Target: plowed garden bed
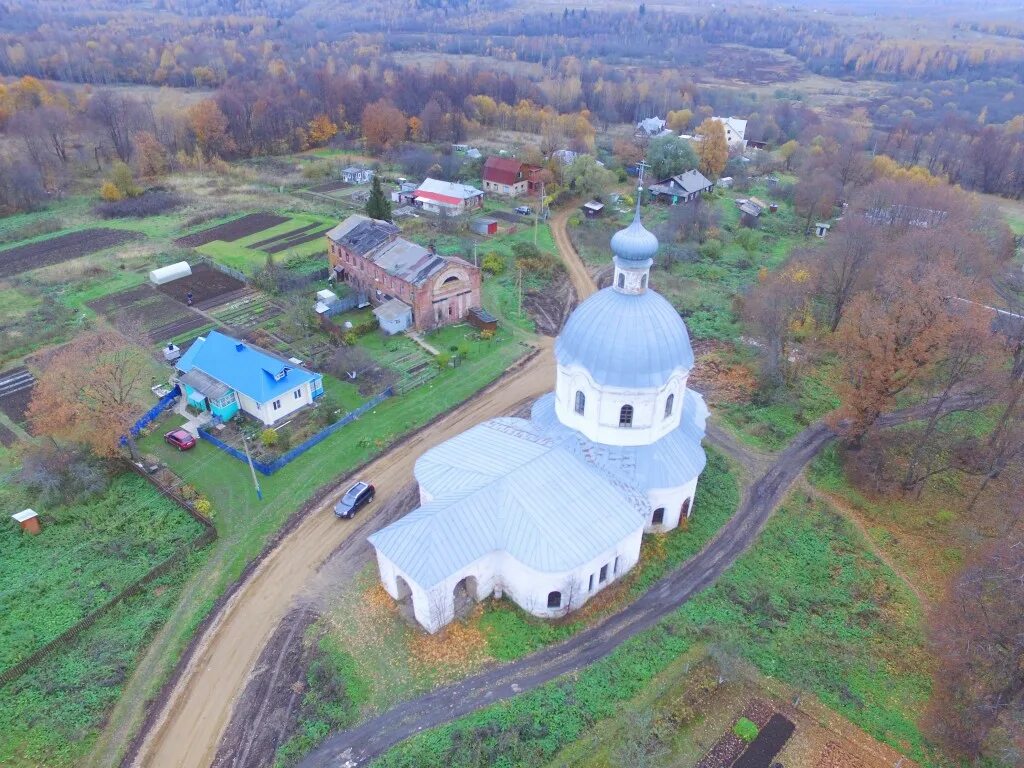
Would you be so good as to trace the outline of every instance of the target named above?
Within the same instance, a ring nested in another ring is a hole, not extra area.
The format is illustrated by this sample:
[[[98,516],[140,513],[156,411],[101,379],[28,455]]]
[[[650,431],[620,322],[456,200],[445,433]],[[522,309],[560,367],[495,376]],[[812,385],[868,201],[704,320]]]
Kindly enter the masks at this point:
[[[188,292],[192,293],[195,306],[201,309],[217,306],[225,301],[226,295],[243,291],[246,287],[245,283],[206,264],[198,264],[192,268],[192,275],[157,286],[160,292],[185,305]]]
[[[246,215],[228,222],[185,236],[176,239],[175,244],[190,247],[197,247],[215,241],[233,242],[289,221],[289,217],[263,212]]]
[[[142,238],[141,233],[104,228],[95,228],[70,233],[27,244],[0,250],[0,278],[9,277],[20,273],[86,256],[126,242]]]
[[[30,400],[35,379],[26,367],[20,367],[0,373],[0,410],[16,423],[24,424],[26,411]]]
[[[133,318],[138,318],[153,341],[161,344],[180,337],[192,331],[196,331],[211,324],[208,319],[149,285],[144,285],[89,302],[88,306],[109,320],[115,320],[122,315]]]

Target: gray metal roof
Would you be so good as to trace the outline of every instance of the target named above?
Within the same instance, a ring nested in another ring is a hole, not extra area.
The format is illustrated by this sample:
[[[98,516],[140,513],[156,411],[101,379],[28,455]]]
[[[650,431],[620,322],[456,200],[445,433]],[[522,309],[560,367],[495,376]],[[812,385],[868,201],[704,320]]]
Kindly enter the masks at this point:
[[[535,571],[554,573],[569,571],[610,549],[644,525],[648,506],[643,494],[562,448],[557,441],[539,435],[530,421],[504,417],[481,424],[426,452],[416,463],[416,478],[434,499],[369,537],[372,545],[419,585],[427,589],[486,555],[501,550]]]
[[[555,356],[560,365],[576,365],[584,367],[598,385],[628,388],[661,387],[675,371],[693,369],[694,356],[685,324],[677,311],[663,296],[649,289],[637,294],[629,294],[605,287],[577,307],[570,316],[555,344]]]
[[[364,256],[373,250],[397,235],[400,231],[398,227],[391,223],[356,214],[349,217],[327,232],[328,237],[358,255]]]
[[[385,322],[390,322],[411,314],[411,307],[397,298],[393,298],[372,310],[374,315]]]
[[[697,170],[693,169],[677,175],[653,185],[649,189],[653,192],[661,194],[692,194],[713,187],[713,183]]]
[[[230,387],[197,368],[193,367],[186,372],[179,375],[178,380],[212,400],[221,398],[231,392]]]

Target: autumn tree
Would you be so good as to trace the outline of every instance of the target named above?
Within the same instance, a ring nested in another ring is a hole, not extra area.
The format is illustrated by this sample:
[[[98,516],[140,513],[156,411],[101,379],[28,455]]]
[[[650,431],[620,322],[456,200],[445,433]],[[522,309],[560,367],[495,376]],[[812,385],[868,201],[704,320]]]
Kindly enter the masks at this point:
[[[862,217],[845,219],[820,252],[820,257],[816,263],[817,291],[823,305],[824,313],[823,321],[831,333],[835,331],[849,302],[858,290],[864,287],[874,259],[878,229]]]
[[[947,262],[904,264],[893,262],[880,276],[871,290],[862,291],[851,300],[832,340],[834,347],[843,362],[837,388],[841,403],[833,422],[855,443],[871,427],[879,416],[893,407],[898,396],[921,379],[926,372],[940,360],[959,321],[949,310],[948,299],[956,282],[956,276]]]
[[[146,131],[139,131],[132,136],[135,147],[135,165],[140,176],[144,178],[152,178],[162,176],[168,173],[170,169],[170,163],[167,151],[152,132]]]
[[[761,379],[763,387],[769,391],[777,388],[791,380],[790,343],[793,339],[794,328],[799,324],[799,318],[807,312],[810,278],[810,272],[798,258],[792,260],[784,269],[762,273],[758,283],[743,299],[743,317],[759,341],[762,355]]]
[[[126,163],[130,161],[132,152],[131,136],[139,128],[143,121],[141,106],[134,98],[107,90],[101,90],[94,94],[88,104],[87,113],[104,131],[119,159]]]
[[[1023,756],[1019,746],[1024,740],[1024,721],[1021,717],[1021,698],[1024,688],[1024,613],[1019,609],[1024,600],[1024,544],[1019,535],[998,540],[967,566],[953,584],[946,598],[932,613],[929,632],[930,644],[939,661],[933,685],[933,694],[925,725],[930,735],[956,756],[970,760],[992,751],[998,734],[1009,742],[1013,757],[998,764],[1019,765]]]
[[[694,168],[698,163],[698,158],[689,142],[675,135],[665,135],[652,139],[648,147],[646,159],[650,166],[654,179],[662,180]]]
[[[407,121],[401,111],[385,100],[380,100],[366,106],[362,114],[362,130],[368,149],[375,152],[381,152],[394,147],[406,137]]]
[[[701,139],[698,145],[699,171],[712,179],[717,179],[726,166],[729,156],[729,150],[724,126],[720,121],[708,118],[704,120],[697,129],[696,133]]]
[[[686,130],[689,126],[693,118],[693,111],[687,108],[677,110],[668,111],[666,122],[669,129],[676,132],[681,132]]]
[[[339,129],[337,125],[325,114],[321,114],[317,115],[309,122],[307,131],[308,141],[311,146],[317,147],[325,145],[338,133]]]
[[[798,142],[794,140],[789,140],[779,147],[778,154],[784,164],[785,170],[789,171],[795,155],[800,148]]]
[[[137,447],[129,430],[141,413],[153,367],[145,348],[112,329],[80,336],[52,356],[35,385],[27,413],[34,435],[49,437],[56,441],[72,442],[88,445],[94,454],[101,457],[118,456],[123,435],[134,460],[139,460]]]
[[[824,218],[830,217],[837,201],[838,193],[836,180],[825,171],[817,170],[810,174],[801,177],[794,187],[794,207],[797,213],[805,217],[804,226],[805,233],[810,231],[811,222],[817,217]]]
[[[207,162],[215,157],[222,157],[234,151],[236,147],[234,140],[228,132],[228,120],[215,100],[207,99],[196,104],[189,108],[188,113],[189,123],[198,148]]]
[[[383,191],[379,174],[375,174],[373,178],[370,194],[366,206],[366,215],[374,219],[390,221],[392,216],[391,201]]]

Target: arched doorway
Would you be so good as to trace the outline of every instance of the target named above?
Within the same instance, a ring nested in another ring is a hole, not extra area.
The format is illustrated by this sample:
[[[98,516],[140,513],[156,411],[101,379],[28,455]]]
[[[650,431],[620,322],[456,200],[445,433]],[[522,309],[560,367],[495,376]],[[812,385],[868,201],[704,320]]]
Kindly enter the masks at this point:
[[[687,498],[684,502],[681,508],[681,519],[690,517],[691,499]]]
[[[665,511],[664,507],[660,507],[655,509],[652,516],[652,525],[660,525],[664,523],[664,517]]]
[[[401,616],[414,625],[416,621],[414,613],[411,588],[407,581],[401,576],[396,576],[396,581],[397,593],[396,602]]]
[[[453,589],[454,607],[454,613],[456,618],[460,618],[466,616],[471,610],[475,602],[479,600],[478,589],[478,579],[474,576],[468,576],[457,582]]]

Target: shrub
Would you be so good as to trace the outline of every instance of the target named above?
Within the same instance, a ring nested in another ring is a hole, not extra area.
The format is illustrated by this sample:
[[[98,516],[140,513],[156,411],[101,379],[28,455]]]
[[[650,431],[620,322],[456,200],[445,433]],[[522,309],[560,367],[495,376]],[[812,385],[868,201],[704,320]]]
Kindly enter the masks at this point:
[[[757,725],[746,717],[741,717],[736,723],[733,728],[733,733],[745,742],[749,743],[753,741],[759,733],[759,729]]]
[[[721,258],[723,249],[721,242],[717,240],[710,240],[699,246],[699,252],[702,258],[713,262],[717,262]]]
[[[100,195],[103,200],[107,202],[117,202],[123,200],[123,195],[113,183],[109,181],[104,181],[100,189]]]
[[[505,270],[506,266],[504,259],[497,253],[491,252],[484,256],[481,263],[481,269],[485,272],[491,275],[496,275],[500,274]]]
[[[461,342],[457,347],[457,351],[460,357],[464,359],[468,358],[470,354],[470,345],[466,342]]]
[[[451,354],[444,352],[440,352],[435,358],[436,363],[439,368],[443,370],[449,366],[451,362]]]
[[[178,491],[180,496],[187,501],[193,502],[200,496],[197,490],[192,484],[183,484]]]
[[[260,433],[260,440],[263,446],[269,448],[278,444],[279,436],[275,430],[271,428],[267,428]]]
[[[197,512],[209,518],[212,514],[213,510],[213,506],[209,499],[205,497],[201,497],[194,502],[194,507]]]
[[[495,334],[493,330],[488,329],[480,330],[480,339],[484,341],[489,341],[493,339]]]

